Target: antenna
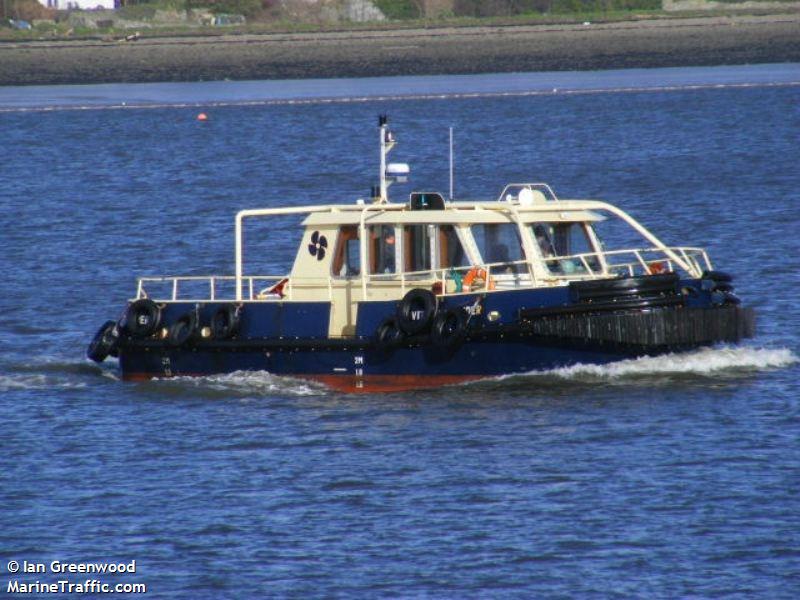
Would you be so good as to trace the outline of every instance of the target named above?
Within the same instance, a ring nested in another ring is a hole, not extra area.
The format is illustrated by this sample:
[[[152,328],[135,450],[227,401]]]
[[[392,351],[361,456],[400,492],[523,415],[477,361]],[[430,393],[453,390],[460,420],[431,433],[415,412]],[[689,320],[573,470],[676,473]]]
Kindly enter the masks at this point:
[[[449,190],[449,200],[453,202],[454,196],[454,165],[453,142],[453,128],[452,125],[449,129]]]

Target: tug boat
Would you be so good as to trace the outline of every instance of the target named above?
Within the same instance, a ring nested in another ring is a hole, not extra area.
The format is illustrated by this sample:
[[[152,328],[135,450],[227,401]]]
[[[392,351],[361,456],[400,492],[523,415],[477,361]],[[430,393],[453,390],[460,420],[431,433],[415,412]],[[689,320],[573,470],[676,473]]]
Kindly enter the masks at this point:
[[[89,346],[87,356],[98,363],[110,356],[118,357],[123,379],[130,380],[252,371],[315,380],[343,392],[377,392],[419,389],[585,363],[602,364],[627,358],[676,352],[724,342],[734,343],[754,335],[754,312],[735,295],[731,275],[713,269],[708,253],[701,248],[668,246],[622,209],[603,201],[562,199],[545,183],[509,183],[495,200],[455,201],[433,191],[412,192],[407,202],[389,202],[388,186],[408,179],[408,164],[387,162],[387,156],[397,143],[385,116],[379,116],[380,184],[372,188],[371,198],[346,204],[241,210],[235,217],[235,275],[141,277],[121,319],[104,322]],[[254,275],[245,271],[244,225],[288,214],[302,219],[302,235],[291,271],[277,275]],[[610,218],[643,241],[641,246],[608,250],[597,228]]]

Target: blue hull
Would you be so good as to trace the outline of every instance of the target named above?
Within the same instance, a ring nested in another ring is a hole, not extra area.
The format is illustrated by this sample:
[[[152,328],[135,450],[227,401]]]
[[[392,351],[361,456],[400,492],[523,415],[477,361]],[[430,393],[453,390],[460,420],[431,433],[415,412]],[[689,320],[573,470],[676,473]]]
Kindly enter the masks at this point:
[[[240,329],[227,339],[196,336],[177,345],[162,335],[136,336],[123,324],[117,350],[124,379],[205,375],[246,371],[266,371],[277,375],[314,379],[340,390],[366,392],[413,389],[582,364],[602,364],[627,358],[686,350],[719,342],[735,342],[754,333],[752,309],[741,308],[729,289],[724,297],[704,286],[702,280],[667,281],[671,293],[644,295],[639,291],[620,291],[618,297],[609,302],[604,285],[629,285],[627,280],[585,285],[580,298],[565,288],[538,290],[512,290],[486,294],[452,296],[441,299],[433,312],[457,314],[459,336],[443,340],[434,334],[435,324],[418,333],[403,335],[387,343],[377,333],[388,318],[398,312],[397,301],[360,303],[355,335],[349,338],[328,338],[329,302],[293,302],[245,303],[241,308]],[[224,302],[164,304],[159,327],[168,327],[191,314],[197,328],[211,321]],[[658,283],[657,279],[633,280],[636,285]]]
[[[543,345],[540,341],[501,341],[497,342],[466,342],[457,349],[448,351],[426,346],[399,348],[389,352],[374,349],[368,346],[343,349],[318,350],[293,348],[224,351],[170,349],[124,350],[120,351],[120,364],[125,379],[142,379],[156,377],[192,376],[243,371],[266,371],[274,374],[316,380],[339,390],[372,392],[424,388],[510,374],[550,369],[581,363],[601,364],[640,355],[640,352],[616,349],[605,351],[589,347],[564,347]]]

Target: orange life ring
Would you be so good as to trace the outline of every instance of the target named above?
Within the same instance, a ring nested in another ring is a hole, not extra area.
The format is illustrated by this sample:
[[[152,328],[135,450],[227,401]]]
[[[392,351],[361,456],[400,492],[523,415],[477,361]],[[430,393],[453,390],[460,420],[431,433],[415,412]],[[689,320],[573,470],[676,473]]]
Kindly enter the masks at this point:
[[[468,291],[471,289],[473,281],[477,280],[481,280],[485,283],[481,287],[486,287],[490,290],[496,289],[494,281],[490,278],[487,279],[487,273],[485,269],[477,267],[470,269],[464,278],[462,284],[464,291]]]

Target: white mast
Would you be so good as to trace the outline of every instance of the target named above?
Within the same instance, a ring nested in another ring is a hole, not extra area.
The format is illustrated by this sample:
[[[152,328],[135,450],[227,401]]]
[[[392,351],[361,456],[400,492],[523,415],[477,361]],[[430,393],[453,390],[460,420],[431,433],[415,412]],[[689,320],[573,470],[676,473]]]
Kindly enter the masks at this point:
[[[373,199],[375,203],[388,203],[388,189],[391,184],[395,182],[403,183],[407,181],[410,170],[407,164],[403,163],[387,163],[387,154],[396,146],[396,141],[392,133],[388,128],[388,117],[385,115],[379,115],[380,155],[380,160],[379,185],[377,193]]]
[[[380,146],[380,165],[379,182],[380,186],[379,193],[378,202],[383,203],[388,202],[388,187],[386,175],[386,156],[394,144],[386,139],[392,135],[387,126],[388,119],[386,115],[379,115],[379,122]]]
[[[449,200],[453,202],[454,196],[454,166],[453,143],[453,129],[452,125],[449,129],[449,181],[450,187]]]

